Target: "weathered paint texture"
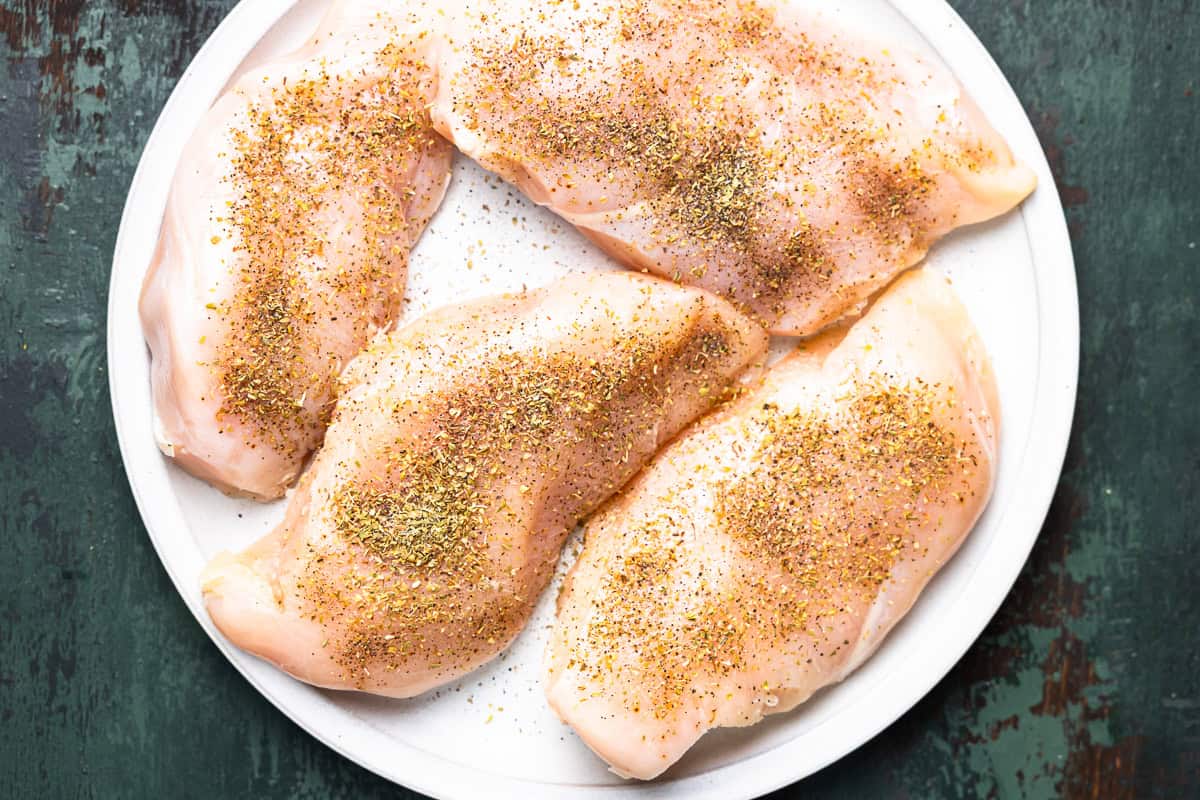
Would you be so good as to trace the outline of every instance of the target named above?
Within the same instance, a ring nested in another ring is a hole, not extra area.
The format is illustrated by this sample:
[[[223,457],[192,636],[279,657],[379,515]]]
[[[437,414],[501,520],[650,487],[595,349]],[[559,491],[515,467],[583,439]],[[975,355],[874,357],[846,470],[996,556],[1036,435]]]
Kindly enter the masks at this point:
[[[995,55],[1035,120],[1068,206],[1079,274],[1083,330],[1082,372],[1077,421],[1065,473],[1046,528],[1017,587],[987,632],[953,673],[910,713],[862,750],[780,796],[826,797],[1171,798],[1200,796],[1200,599],[1192,561],[1200,508],[1200,190],[1200,4],[1188,0],[953,0]],[[0,0],[0,489],[0,797],[389,797],[406,796],[308,738],[257,695],[208,642],[170,586],[139,521],[120,465],[105,386],[104,317],[110,256],[125,192],[152,121],[188,60],[233,0]]]

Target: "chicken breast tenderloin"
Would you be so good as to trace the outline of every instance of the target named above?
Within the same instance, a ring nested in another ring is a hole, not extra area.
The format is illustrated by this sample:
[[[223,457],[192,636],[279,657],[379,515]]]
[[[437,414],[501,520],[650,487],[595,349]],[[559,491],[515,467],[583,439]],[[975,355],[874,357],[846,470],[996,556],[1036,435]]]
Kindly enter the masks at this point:
[[[501,652],[522,628],[552,574],[565,537],[578,521],[630,479],[669,438],[728,393],[737,376],[766,352],[766,334],[724,301],[700,291],[627,273],[604,273],[560,281],[549,288],[443,309],[377,341],[347,368],[343,392],[323,446],[290,502],[284,523],[242,554],[219,556],[202,578],[206,605],[214,622],[234,643],[312,684],[400,697],[415,695],[472,670]]]
[[[620,775],[650,780],[672,765],[709,729],[747,725],[798,706],[820,688],[841,680],[869,656],[969,533],[992,493],[999,407],[988,359],[967,317],[943,278],[922,270],[903,277],[847,332],[827,333],[771,370],[759,387],[697,424],[659,455],[634,483],[586,525],[584,549],[565,582],[547,655],[546,690],[551,707]]]
[[[427,57],[429,12],[414,3],[411,18],[402,15],[403,3],[337,2],[312,42],[287,58],[253,68],[239,78],[206,115],[184,151],[171,190],[156,254],[144,284],[140,313],[152,356],[152,380],[160,448],[180,466],[230,492],[267,499],[281,495],[321,439],[333,405],[338,373],[379,328],[388,326],[398,315],[406,277],[407,254],[440,201],[448,180],[452,148],[431,130],[426,109],[435,78]]]
[[[902,270],[918,262],[934,241],[956,227],[989,219],[1011,209],[1032,191],[1035,181],[946,69],[839,22],[834,11],[815,13],[783,0],[576,0],[572,2],[461,0],[439,60],[439,87],[431,112],[435,127],[466,153],[569,221],[625,264],[712,290],[734,300],[777,334],[808,335],[854,311]]]

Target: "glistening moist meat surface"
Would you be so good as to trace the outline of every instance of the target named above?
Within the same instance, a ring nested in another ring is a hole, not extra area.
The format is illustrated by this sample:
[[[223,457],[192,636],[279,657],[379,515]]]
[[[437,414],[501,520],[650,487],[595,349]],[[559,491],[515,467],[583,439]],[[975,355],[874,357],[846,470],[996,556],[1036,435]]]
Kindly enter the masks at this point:
[[[1034,182],[951,75],[903,49],[871,41],[835,20],[783,3],[634,0],[583,0],[567,3],[465,1],[443,5],[337,3],[312,43],[294,55],[252,69],[214,107],[189,145],[175,183],[155,263],[147,280],[141,311],[151,348],[160,445],[181,466],[228,491],[269,499],[283,494],[323,435],[337,391],[336,376],[375,331],[395,322],[404,288],[408,253],[443,194],[450,151],[433,129],[575,225],[623,264],[718,292],[776,333],[808,335],[854,311],[950,229],[1004,213],[1030,192]]]
[[[732,392],[739,374],[764,356],[767,334],[725,302],[702,291],[617,271],[567,279],[543,289],[445,308],[378,340],[346,369],[345,386],[325,442],[289,504],[285,520],[273,533],[240,554],[218,556],[206,570],[202,586],[210,616],[230,641],[312,684],[399,697],[413,696],[468,672],[501,652],[524,626],[554,571],[564,539],[577,523],[629,480],[676,432]]]
[[[547,655],[547,697],[559,715],[619,774],[646,779],[660,775],[711,728],[748,725],[796,706],[819,689],[842,679],[870,655],[971,530],[990,497],[994,478],[999,408],[988,360],[965,313],[941,276],[921,270],[901,277],[848,332],[827,333],[772,368],[759,387],[692,427],[656,457],[636,481],[586,524],[584,549],[565,581]]]
[[[854,311],[951,229],[1004,214],[1031,192],[1035,182],[949,72],[893,44],[875,41],[825,15],[788,3],[699,0],[585,0],[545,3],[478,0],[457,5],[439,65],[438,95],[431,109],[434,126],[466,153],[569,221],[626,265],[712,290],[733,300],[777,334],[807,335]]]
[[[158,248],[144,285],[140,311],[153,358],[152,375],[160,447],[184,468],[230,492],[267,499],[281,495],[323,436],[336,396],[338,374],[376,332],[398,318],[406,280],[408,253],[443,196],[449,174],[451,147],[431,130],[426,107],[433,91],[434,71],[426,57],[428,35],[418,22],[385,14],[391,3],[335,4],[313,42],[295,54],[249,70],[208,112],[184,152],[171,191]]]

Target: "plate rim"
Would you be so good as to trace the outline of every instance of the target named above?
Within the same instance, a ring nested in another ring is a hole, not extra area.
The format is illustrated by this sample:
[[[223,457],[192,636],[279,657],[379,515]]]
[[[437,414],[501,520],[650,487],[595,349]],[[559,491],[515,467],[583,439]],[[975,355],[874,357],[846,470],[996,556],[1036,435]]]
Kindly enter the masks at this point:
[[[888,0],[955,73],[954,61],[969,60],[977,70],[986,64],[999,93],[990,97],[995,104],[1018,110],[1022,124],[1004,132],[1011,143],[1041,155],[1029,164],[1038,174],[1039,188],[1018,211],[1026,228],[1034,263],[1034,285],[1039,295],[1051,294],[1060,304],[1051,311],[1038,299],[1038,367],[1029,437],[1020,449],[1023,469],[1014,491],[1026,499],[1005,509],[1006,527],[1032,531],[1024,548],[1011,548],[999,569],[989,562],[987,611],[972,609],[954,645],[923,665],[925,673],[908,684],[915,688],[889,700],[873,714],[873,726],[827,732],[837,742],[815,760],[797,752],[800,737],[743,760],[694,775],[652,783],[572,787],[574,795],[587,797],[698,798],[755,797],[810,776],[865,744],[923,699],[950,671],[975,642],[1009,594],[1036,541],[1056,491],[1072,430],[1078,381],[1080,336],[1078,293],[1074,259],[1062,204],[1044,152],[1017,95],[986,48],[946,0]],[[205,612],[198,593],[179,576],[167,552],[160,526],[149,522],[165,513],[147,497],[135,476],[140,457],[120,413],[131,389],[112,366],[120,362],[122,296],[118,285],[132,228],[141,223],[141,199],[155,153],[167,144],[169,120],[188,97],[199,94],[215,99],[235,69],[277,21],[299,4],[300,0],[240,0],[217,26],[192,59],[163,106],[144,145],[125,200],[113,253],[107,306],[106,343],[110,398],[122,463],[138,512],[161,564],[192,615],[228,661],[264,697],[304,731],[345,758],[386,779],[431,796],[451,799],[475,797],[482,784],[492,793],[529,798],[560,797],[570,784],[549,784],[473,770],[408,745],[386,764],[366,756],[344,737],[318,729],[313,710],[295,704],[266,685],[256,659],[238,651],[218,633]],[[735,792],[717,777],[735,768],[742,775]],[[233,63],[231,71],[201,69],[220,50],[219,63]],[[1033,441],[1039,441],[1041,457],[1033,466],[1027,462]],[[854,704],[867,701],[869,692],[863,692]]]

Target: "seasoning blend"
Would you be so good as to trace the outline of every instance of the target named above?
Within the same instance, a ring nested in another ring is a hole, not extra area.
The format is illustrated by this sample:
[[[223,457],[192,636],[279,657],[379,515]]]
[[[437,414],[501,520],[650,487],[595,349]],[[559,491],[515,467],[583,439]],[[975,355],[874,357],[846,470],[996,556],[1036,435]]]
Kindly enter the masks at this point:
[[[439,62],[439,87],[431,112],[434,127],[463,151],[566,219],[627,265],[725,295],[778,335],[808,335],[858,309],[902,270],[920,261],[934,241],[957,227],[993,218],[1012,209],[1032,191],[1035,181],[946,68],[842,24],[836,11],[818,12],[790,2],[705,0],[582,0],[566,3],[472,0],[454,15]]]
[[[400,697],[416,695],[474,669],[503,650],[524,625],[555,567],[565,537],[579,522],[626,483],[674,434],[710,407],[733,395],[739,374],[764,356],[767,334],[724,301],[702,291],[628,273],[602,273],[560,281],[545,289],[443,309],[380,339],[346,368],[341,395],[323,446],[292,499],[280,528],[241,554],[220,556],[206,569],[202,588],[211,618],[234,643],[313,684]]]
[[[565,582],[547,656],[547,693],[551,706],[621,775],[645,779],[660,775],[712,727],[752,725],[766,715],[790,710],[823,686],[840,681],[868,657],[966,537],[990,498],[995,470],[999,404],[987,357],[968,319],[943,277],[919,270],[903,277],[848,331],[826,333],[774,367],[759,386],[697,424],[664,450],[622,495],[586,524],[584,549]]]
[[[337,4],[313,41],[297,54],[249,70],[213,105],[188,144],[173,183],[158,247],[144,285],[140,311],[151,355],[159,447],[183,468],[229,492],[268,500],[283,494],[322,439],[337,394],[337,376],[379,328],[390,326],[400,314],[409,252],[441,200],[449,177],[452,148],[432,131],[426,107],[433,93],[433,72],[419,27],[380,14],[379,3]]]

